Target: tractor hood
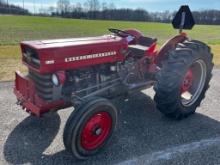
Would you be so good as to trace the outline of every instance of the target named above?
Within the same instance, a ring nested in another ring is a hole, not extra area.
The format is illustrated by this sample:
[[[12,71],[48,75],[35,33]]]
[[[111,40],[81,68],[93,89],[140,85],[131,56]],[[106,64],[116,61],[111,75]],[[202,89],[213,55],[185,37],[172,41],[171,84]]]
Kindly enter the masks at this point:
[[[109,35],[105,35],[106,36],[84,38],[62,39],[49,40],[33,41],[25,41],[21,43],[22,55],[22,59],[24,63],[31,69],[41,73],[51,73],[57,71],[69,69],[75,69],[88,66],[100,64],[108,62],[114,62],[123,60],[123,53],[122,55],[123,50],[127,50],[128,45],[126,40],[120,37]]]
[[[35,49],[42,49],[55,48],[72,47],[85,46],[97,44],[103,44],[107,43],[118,42],[122,40],[122,38],[121,37],[117,37],[112,35],[103,35],[105,36],[94,37],[78,38],[60,39],[47,40],[31,41],[25,41],[21,43],[29,46]]]

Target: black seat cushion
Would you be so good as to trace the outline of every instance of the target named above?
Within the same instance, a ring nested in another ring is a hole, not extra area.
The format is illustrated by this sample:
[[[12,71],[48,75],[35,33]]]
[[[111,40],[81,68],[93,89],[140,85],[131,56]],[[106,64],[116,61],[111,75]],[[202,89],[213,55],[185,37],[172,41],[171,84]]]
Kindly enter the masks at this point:
[[[155,38],[145,37],[143,36],[138,39],[138,44],[141,45],[150,47],[151,45],[157,41],[157,39]]]

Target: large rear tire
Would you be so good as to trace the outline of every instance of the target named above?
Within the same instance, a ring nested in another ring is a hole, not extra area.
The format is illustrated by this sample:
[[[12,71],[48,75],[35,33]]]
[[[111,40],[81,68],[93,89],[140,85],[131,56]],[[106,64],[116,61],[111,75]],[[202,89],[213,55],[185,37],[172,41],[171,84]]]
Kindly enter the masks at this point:
[[[92,155],[96,154],[99,151],[105,146],[110,139],[114,131],[116,126],[117,116],[117,111],[115,107],[107,100],[103,98],[94,98],[88,101],[87,101],[78,108],[72,112],[66,123],[64,131],[63,138],[65,148],[77,158],[80,159],[85,159]]]
[[[211,52],[209,47],[205,44],[199,41],[194,40],[190,41],[188,40],[178,44],[175,50],[169,52],[168,57],[165,61],[162,62],[162,67],[160,71],[156,75],[157,82],[154,87],[156,93],[154,98],[158,110],[168,117],[177,119],[181,119],[186,117],[194,113],[196,109],[200,104],[204,97],[206,92],[209,87],[209,83],[212,76],[211,71],[212,73],[213,65],[212,60],[213,56]]]

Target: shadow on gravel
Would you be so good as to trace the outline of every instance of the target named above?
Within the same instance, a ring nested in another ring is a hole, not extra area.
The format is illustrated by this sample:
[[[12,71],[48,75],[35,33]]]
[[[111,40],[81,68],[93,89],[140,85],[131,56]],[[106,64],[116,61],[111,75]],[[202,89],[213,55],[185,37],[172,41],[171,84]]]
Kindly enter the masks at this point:
[[[119,110],[119,117],[118,128],[114,135],[112,140],[108,146],[100,153],[84,161],[78,161],[64,150],[54,154],[44,155],[43,152],[51,143],[55,137],[60,126],[60,117],[56,114],[40,119],[29,117],[20,123],[9,135],[4,147],[4,151],[5,159],[11,164],[19,164],[30,163],[34,165],[43,164],[86,164],[90,165],[93,164],[104,165],[117,163],[145,154],[151,154],[158,151],[164,150],[168,148],[205,139],[214,138],[220,136],[220,123],[217,121],[198,113],[182,121],[175,121],[168,119],[162,115],[156,110],[155,105],[151,98],[139,92],[138,94],[131,96],[127,102],[120,99],[113,101],[117,106]],[[55,152],[61,148],[55,148]],[[60,143],[62,143],[62,139],[60,139]]]
[[[14,164],[24,164],[28,163],[35,164],[39,164],[40,161],[43,157],[43,153],[45,149],[49,146],[57,134],[58,131],[60,126],[60,120],[61,122],[59,115],[55,113],[56,114],[51,114],[51,116],[48,115],[43,118],[38,118],[31,116],[28,117],[15,127],[15,128],[10,134],[8,137],[4,147],[4,152],[5,158],[9,163]]]

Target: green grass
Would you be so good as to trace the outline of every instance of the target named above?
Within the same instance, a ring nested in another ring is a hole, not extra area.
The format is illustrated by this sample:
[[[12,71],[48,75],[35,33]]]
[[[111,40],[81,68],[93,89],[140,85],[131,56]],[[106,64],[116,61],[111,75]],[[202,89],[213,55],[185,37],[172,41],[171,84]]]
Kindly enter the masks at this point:
[[[88,36],[92,36],[101,35],[106,33],[108,28],[111,27],[122,29],[135,28],[143,32],[145,35],[157,37],[159,39],[159,43],[163,43],[164,41],[177,33],[170,24],[155,23],[141,22],[134,22],[112,21],[83,20],[67,19],[58,18],[42,17],[20,16],[0,16],[0,44],[5,45],[16,44],[22,40],[44,39],[57,38],[77,37]],[[204,41],[210,44],[220,44],[220,26],[197,25],[193,30],[189,32],[189,35],[194,38]]]
[[[123,29],[135,28],[143,32],[146,36],[150,36],[158,38],[158,42],[160,45],[173,36],[177,34],[177,30],[174,30],[170,24],[139,22],[108,21],[86,20],[66,19],[58,18],[42,17],[20,16],[0,16],[0,80],[9,80],[13,79],[13,74],[14,70],[22,69],[20,70],[24,71],[25,69],[20,61],[20,49],[18,45],[19,42],[25,40],[49,39],[62,38],[67,38],[78,37],[93,36],[102,35],[108,33],[107,29],[111,27]],[[217,66],[220,66],[220,26],[196,25],[192,31],[187,31],[190,37],[195,39],[200,40],[205,42],[211,46],[214,53],[214,61]]]

